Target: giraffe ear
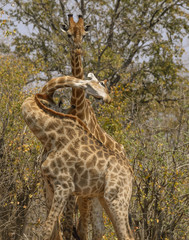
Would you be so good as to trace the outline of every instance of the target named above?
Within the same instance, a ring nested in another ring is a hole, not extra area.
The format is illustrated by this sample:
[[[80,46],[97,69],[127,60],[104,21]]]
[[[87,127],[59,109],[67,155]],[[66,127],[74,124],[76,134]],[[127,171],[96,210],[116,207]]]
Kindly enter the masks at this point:
[[[103,81],[106,86],[108,80],[106,79]]]
[[[93,73],[88,73],[87,77],[90,78],[91,78],[91,80],[98,82],[100,82],[98,80]]]
[[[67,32],[68,30],[68,26],[66,24],[62,24],[60,27],[61,31],[63,32]]]

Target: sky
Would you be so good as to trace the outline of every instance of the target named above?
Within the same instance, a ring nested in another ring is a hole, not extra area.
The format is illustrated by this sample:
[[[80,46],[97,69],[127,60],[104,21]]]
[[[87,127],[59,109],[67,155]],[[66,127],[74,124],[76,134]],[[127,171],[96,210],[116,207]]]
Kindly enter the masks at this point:
[[[185,52],[183,56],[183,61],[186,67],[187,65],[189,70],[189,37],[187,37],[189,36],[185,37],[183,43],[183,47],[185,50]]]

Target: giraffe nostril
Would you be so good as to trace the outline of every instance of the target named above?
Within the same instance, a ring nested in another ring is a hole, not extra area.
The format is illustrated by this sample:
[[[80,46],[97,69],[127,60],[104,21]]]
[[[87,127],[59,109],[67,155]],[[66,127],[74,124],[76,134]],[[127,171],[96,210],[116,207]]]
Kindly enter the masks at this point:
[[[77,49],[81,49],[81,45],[79,44],[75,44],[74,48]]]
[[[82,53],[82,49],[80,48],[76,48],[75,47],[74,52],[76,55],[80,55]]]

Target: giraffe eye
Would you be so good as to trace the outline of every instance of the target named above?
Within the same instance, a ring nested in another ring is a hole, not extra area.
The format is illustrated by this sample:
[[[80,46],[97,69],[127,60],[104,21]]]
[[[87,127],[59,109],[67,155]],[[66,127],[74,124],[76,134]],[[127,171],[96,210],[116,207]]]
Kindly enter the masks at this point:
[[[104,82],[99,82],[101,86],[105,87],[105,86]]]

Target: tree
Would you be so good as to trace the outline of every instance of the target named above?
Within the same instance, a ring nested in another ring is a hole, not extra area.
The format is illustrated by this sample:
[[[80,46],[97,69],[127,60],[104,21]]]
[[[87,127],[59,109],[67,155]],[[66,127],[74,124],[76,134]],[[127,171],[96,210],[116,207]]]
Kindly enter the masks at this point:
[[[19,58],[14,55],[0,55],[0,77],[1,81],[0,96],[0,174],[0,227],[0,239],[20,239],[25,227],[25,217],[32,199],[38,187],[40,182],[39,178],[40,174],[36,157],[39,153],[40,146],[34,138],[28,131],[22,118],[21,112],[20,108],[24,98],[26,97],[23,91],[23,87],[29,77],[33,74],[37,73],[34,67],[24,58]]]
[[[115,85],[120,79],[124,80],[128,79],[128,68],[134,63],[141,63],[138,71],[131,74],[129,81],[134,83],[137,75],[143,73],[144,77],[151,75],[154,77],[154,84],[158,82],[157,75],[162,75],[164,71],[168,71],[165,79],[161,80],[165,82],[171,79],[176,70],[180,69],[180,58],[182,51],[180,44],[183,38],[188,32],[188,14],[186,10],[188,6],[188,1],[184,0],[177,0],[171,1],[167,0],[149,1],[151,0],[139,1],[133,1],[117,0],[113,2],[107,0],[98,2],[88,1],[76,1],[78,14],[82,13],[86,19],[86,21],[92,25],[92,30],[87,42],[85,57],[86,61],[85,71],[94,70],[97,76],[106,77],[111,80],[111,85]],[[59,25],[64,21],[66,24],[66,14],[69,13],[68,6],[63,0],[57,1],[26,1],[15,0],[15,7],[8,12],[13,22],[21,22],[30,28],[32,32],[29,36],[22,32],[15,35],[14,44],[16,47],[16,52],[31,58],[35,63],[35,59],[41,59],[47,64],[42,70],[49,78],[54,72],[67,74],[67,67],[69,66],[67,42],[64,35],[61,33]],[[161,70],[156,65],[160,65],[165,68]]]

